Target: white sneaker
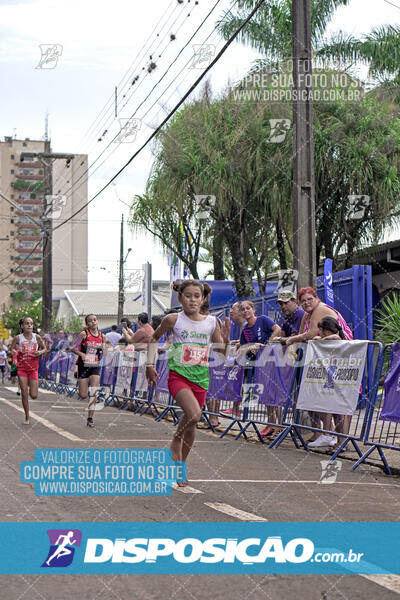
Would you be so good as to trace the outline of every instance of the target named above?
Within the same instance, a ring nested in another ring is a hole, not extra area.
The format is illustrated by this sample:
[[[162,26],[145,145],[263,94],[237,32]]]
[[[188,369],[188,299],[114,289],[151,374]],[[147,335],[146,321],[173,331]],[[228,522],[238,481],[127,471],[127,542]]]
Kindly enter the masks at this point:
[[[308,446],[312,448],[316,447],[333,446],[337,443],[337,439],[336,437],[328,436],[330,435],[321,434],[316,440],[307,444]]]

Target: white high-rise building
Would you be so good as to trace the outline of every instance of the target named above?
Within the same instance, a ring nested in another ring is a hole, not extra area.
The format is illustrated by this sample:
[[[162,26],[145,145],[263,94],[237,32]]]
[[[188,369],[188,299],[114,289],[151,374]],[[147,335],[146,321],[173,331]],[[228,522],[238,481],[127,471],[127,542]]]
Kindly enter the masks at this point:
[[[40,224],[43,213],[45,189],[45,176],[42,162],[36,158],[25,158],[21,161],[21,153],[35,153],[47,151],[43,140],[17,140],[6,136],[0,144],[0,191],[15,203],[15,208],[0,197],[0,308],[7,307],[14,302],[20,303],[41,296],[42,266],[42,233]],[[87,289],[88,270],[87,177],[85,173],[87,166],[87,155],[76,155],[69,163],[64,159],[53,160],[52,173],[53,195],[59,196],[58,209],[53,214],[53,228],[83,207],[82,211],[59,229],[53,231],[53,262],[52,266],[53,282],[52,294],[54,299],[63,295],[64,289]],[[37,225],[28,216],[33,217]]]

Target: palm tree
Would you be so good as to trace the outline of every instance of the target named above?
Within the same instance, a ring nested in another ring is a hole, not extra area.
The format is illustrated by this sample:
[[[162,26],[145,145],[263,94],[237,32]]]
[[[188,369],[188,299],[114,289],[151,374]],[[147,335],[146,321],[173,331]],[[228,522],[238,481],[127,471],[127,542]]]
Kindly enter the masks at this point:
[[[392,25],[375,28],[360,39],[340,32],[328,41],[325,35],[326,29],[337,7],[348,5],[350,0],[311,0],[311,41],[315,61],[327,59],[343,61],[344,66],[350,66],[356,62],[368,64],[370,76],[377,79],[395,80],[400,84],[399,74],[400,64],[400,28]],[[252,47],[265,55],[264,59],[255,61],[255,68],[258,70],[277,61],[290,58],[292,54],[292,29],[291,0],[271,0],[262,5],[255,15],[242,31],[237,40]],[[237,12],[227,11],[217,24],[217,28],[224,38],[228,39],[243,22],[256,3],[256,0],[237,0]]]

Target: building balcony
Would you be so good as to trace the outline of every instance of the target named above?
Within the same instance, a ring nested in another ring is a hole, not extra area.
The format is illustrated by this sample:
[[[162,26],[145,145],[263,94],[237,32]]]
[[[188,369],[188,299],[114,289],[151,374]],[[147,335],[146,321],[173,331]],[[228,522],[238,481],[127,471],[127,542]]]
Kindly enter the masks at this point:
[[[13,275],[21,278],[41,278],[42,276],[42,272],[40,271],[16,271]]]
[[[42,255],[42,248],[39,247],[34,249],[33,248],[19,247],[15,249],[17,253],[29,254],[32,253],[32,256]]]
[[[41,217],[43,213],[38,211],[24,211],[18,210],[20,211],[15,211],[15,215],[20,216],[26,216],[28,215],[32,217],[37,219],[41,218]]]
[[[42,175],[26,174],[22,174],[14,173],[15,177],[19,180],[27,180],[32,181],[30,180],[35,180],[39,181],[44,180],[44,176]]]
[[[19,241],[38,241],[42,239],[42,236],[38,234],[39,235],[29,234],[22,234],[20,233],[15,236],[15,238]],[[20,247],[18,247],[18,250],[20,250]]]
[[[33,162],[26,160],[22,161],[24,162],[16,162],[14,163],[16,167],[21,168],[36,168],[43,169],[43,164],[39,161]]]
[[[37,204],[43,205],[44,200],[42,199],[44,198],[18,198],[16,199],[19,204],[34,205],[39,205]]]

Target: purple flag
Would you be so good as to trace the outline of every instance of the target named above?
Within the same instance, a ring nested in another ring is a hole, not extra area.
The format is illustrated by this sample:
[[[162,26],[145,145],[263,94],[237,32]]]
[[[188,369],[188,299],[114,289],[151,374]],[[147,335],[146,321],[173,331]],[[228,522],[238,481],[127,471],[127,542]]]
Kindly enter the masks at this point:
[[[392,345],[391,356],[391,364],[389,372],[384,381],[384,400],[382,409],[380,419],[384,421],[400,422],[400,343],[396,343]]]

